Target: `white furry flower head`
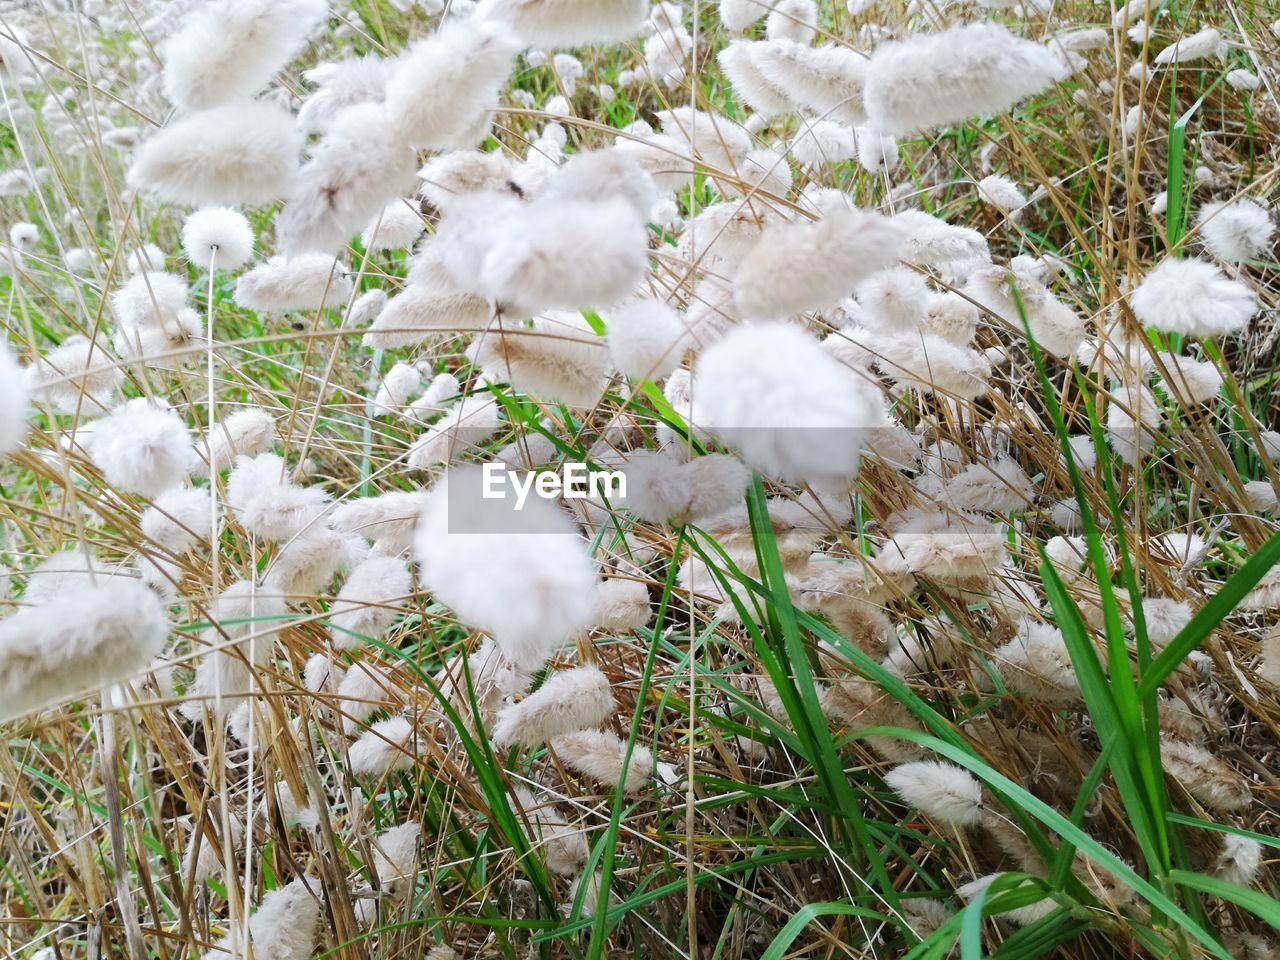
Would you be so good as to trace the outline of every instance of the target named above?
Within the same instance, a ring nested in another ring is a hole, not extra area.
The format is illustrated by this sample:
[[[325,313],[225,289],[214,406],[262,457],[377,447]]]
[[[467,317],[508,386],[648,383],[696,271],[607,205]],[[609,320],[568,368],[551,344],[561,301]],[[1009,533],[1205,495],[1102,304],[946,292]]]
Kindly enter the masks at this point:
[[[885,776],[885,781],[906,803],[919,808],[934,819],[957,826],[970,825],[978,821],[982,811],[982,788],[980,782],[967,771],[956,765],[940,761],[919,761],[897,765]]]
[[[1262,257],[1271,245],[1275,227],[1267,208],[1252,198],[1244,198],[1234,202],[1205,204],[1201,209],[1197,221],[1201,240],[1214,259],[1223,262],[1236,262]]]
[[[774,320],[808,310],[832,308],[851,293],[858,281],[894,264],[904,234],[893,220],[871,213],[842,207],[830,210],[817,223],[776,223],[766,228],[751,251],[744,257],[734,277],[734,302],[745,319]]]
[[[307,253],[293,257],[275,256],[253,268],[238,279],[234,299],[241,306],[260,311],[316,310],[326,305],[337,306],[349,298],[354,288],[353,283],[333,256],[321,253]]]
[[[1220,32],[1213,27],[1205,27],[1196,33],[1186,36],[1161,50],[1154,59],[1154,63],[1160,65],[1172,63],[1186,63],[1207,57],[1219,57],[1225,54],[1228,48]]]
[[[699,354],[694,371],[693,422],[738,448],[747,464],[772,477],[800,482],[843,482],[857,475],[864,430],[878,423],[882,411],[846,368],[821,347],[819,341],[795,326],[777,323],[741,326]]]
[[[27,434],[27,419],[30,413],[29,390],[17,360],[6,342],[0,340],[0,456],[6,455],[21,446]]]
[[[127,492],[153,497],[182,482],[192,462],[193,451],[186,425],[176,413],[158,406],[146,398],[137,398],[124,404],[96,423],[88,441],[89,454],[107,482]]]
[[[979,115],[1005,111],[1020,101],[1048,87],[1064,70],[1054,52],[1039,44],[1016,37],[997,23],[972,23],[881,45],[873,53],[867,68],[865,107],[872,126],[883,133],[899,135],[924,131]]]
[[[678,366],[688,345],[688,334],[681,316],[671,306],[659,299],[644,298],[630,302],[616,309],[608,318],[608,348],[614,364],[624,375],[638,380],[651,379],[658,380],[667,375]]]
[[[23,382],[36,402],[47,403],[60,412],[74,412],[82,410],[89,416],[95,416],[106,411],[111,405],[113,396],[123,379],[123,373],[116,359],[98,342],[79,335],[72,335],[28,367],[23,375]]]
[[[62,593],[47,603],[26,608],[0,622],[0,723],[27,713],[129,678],[160,654],[170,626],[162,603],[154,592],[136,581],[110,578],[101,572],[95,582]]]
[[[241,455],[236,458],[235,465],[228,478],[226,500],[239,523],[251,532],[268,539],[282,541],[293,538],[316,522],[329,503],[329,494],[317,487],[304,487],[290,481],[290,472],[283,458],[273,453],[263,452],[253,456]]]
[[[607,677],[594,664],[555,672],[536,692],[517,703],[503,708],[499,713],[492,734],[495,744],[503,748],[513,744],[537,744],[556,736],[599,726],[612,717],[617,709]]]
[[[207,476],[211,470],[217,472],[227,468],[238,455],[253,456],[270,451],[277,439],[274,422],[269,412],[259,408],[249,407],[232,413],[205,432],[203,445],[200,456],[192,470],[193,475]]]
[[[630,294],[643,279],[648,267],[647,215],[655,196],[652,180],[628,155],[614,151],[595,151],[578,155],[560,168],[533,202],[519,202],[506,193],[486,192],[460,198],[453,204],[434,242],[446,251],[445,264],[454,281],[468,292],[499,303],[511,316],[528,316],[550,308],[599,309],[612,305]]]
[[[131,188],[146,191],[165,201],[190,205],[231,203],[253,205],[275,201],[286,194],[297,166],[300,138],[290,113],[268,102],[252,101],[210,109],[170,123],[141,145],[128,172],[127,183]]]
[[[1257,310],[1256,296],[1244,282],[1226,277],[1218,267],[1202,259],[1168,257],[1147,275],[1129,297],[1130,306],[1141,323],[1163,332],[1184,334],[1190,336],[1219,336],[1240,333]]]
[[[201,534],[207,535],[210,515],[210,494],[207,488],[175,487],[166,491],[156,498],[154,504],[146,509],[141,516],[140,524],[143,534],[157,544],[175,553],[186,551],[196,544]]]
[[[196,266],[207,269],[232,270],[249,261],[253,257],[255,239],[253,231],[246,217],[237,210],[227,207],[204,207],[190,214],[185,220],[182,231],[183,250],[189,260]]]
[[[596,568],[572,519],[554,501],[531,495],[518,510],[514,495],[487,499],[485,477],[480,467],[466,466],[450,469],[432,488],[424,503],[413,544],[422,582],[438,601],[452,608],[459,618],[492,636],[509,662],[524,670],[538,667],[564,642],[591,622]],[[501,488],[510,494],[510,483]]]
[[[317,879],[303,876],[266,894],[249,922],[249,939],[254,956],[276,958],[280,960],[303,960],[312,953],[321,913],[321,886]],[[238,942],[237,933],[232,932],[218,942],[214,949],[205,955],[205,960],[227,960],[243,954],[244,946]]]
[[[361,243],[370,251],[390,250],[408,248],[421,236],[425,228],[423,217],[412,201],[398,198],[386,204],[382,211],[370,221],[361,234]]]
[[[213,0],[200,6],[181,29],[161,45],[162,81],[165,93],[174,104],[188,111],[210,108],[252,95],[268,83],[276,72],[298,52],[310,31],[324,18],[327,7],[325,0]]]
[[[526,45],[536,47],[567,47],[588,44],[617,42],[636,37],[641,31],[650,5],[644,0],[554,0],[539,3],[528,0],[481,0],[473,16],[480,21],[495,21],[509,25]]]

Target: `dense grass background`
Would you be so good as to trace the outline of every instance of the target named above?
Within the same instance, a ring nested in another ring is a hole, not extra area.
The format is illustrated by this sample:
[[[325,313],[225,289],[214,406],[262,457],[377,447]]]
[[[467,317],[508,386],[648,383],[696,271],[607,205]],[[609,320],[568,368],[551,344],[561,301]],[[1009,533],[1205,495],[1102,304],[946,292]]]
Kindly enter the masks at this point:
[[[1170,395],[1156,453],[1139,470],[1113,459],[1099,423],[1107,385],[1100,372],[1041,355],[1018,331],[983,326],[979,342],[1008,354],[994,393],[970,405],[905,394],[895,408],[904,423],[981,461],[996,452],[978,427],[998,423],[1037,489],[1037,503],[1005,522],[1015,566],[1065,636],[1083,702],[1060,710],[1008,693],[986,656],[1012,618],[990,595],[921,581],[886,601],[899,632],[919,643],[920,667],[904,681],[796,600],[766,499],[785,492],[757,478],[747,495],[756,562],[734,562],[698,529],[633,528],[654,559],[623,575],[647,582],[656,618],[647,628],[616,636],[597,631],[578,645],[609,674],[620,708],[617,730],[676,768],[678,778],[626,796],[571,777],[544,750],[498,755],[476,735],[424,737],[412,769],[377,780],[348,776],[340,701],[301,689],[307,657],[328,647],[324,597],[291,611],[272,664],[257,673],[253,751],[213,726],[183,721],[167,678],[138,679],[124,700],[74,704],[0,728],[0,953],[21,957],[198,956],[269,891],[308,871],[326,896],[318,956],[408,958],[445,944],[466,957],[945,957],[1272,957],[1280,911],[1275,882],[1280,697],[1256,669],[1269,614],[1236,606],[1280,557],[1273,516],[1249,509],[1242,483],[1280,480],[1260,435],[1278,427],[1275,263],[1242,266],[1263,307],[1248,335],[1227,343],[1143,344],[1213,359],[1227,380],[1218,402],[1188,407]],[[7,4],[3,15],[29,30],[37,75],[6,77],[0,165],[36,173],[37,189],[0,199],[6,223],[34,222],[41,235],[0,282],[7,338],[27,361],[73,335],[102,336],[111,324],[104,297],[125,276],[124,257],[141,243],[156,243],[191,280],[190,303],[213,318],[218,410],[257,406],[273,413],[288,460],[340,499],[427,484],[397,463],[421,428],[369,410],[379,378],[397,358],[471,378],[462,337],[441,336],[412,350],[368,352],[338,306],[315,315],[257,316],[231,302],[232,282],[176,257],[182,211],[155,207],[122,189],[129,142],[166,118],[153,86],[155,36],[186,4]],[[876,176],[845,160],[796,174],[884,212],[912,206],[984,232],[996,257],[1054,255],[1064,266],[1054,290],[1104,331],[1108,306],[1164,254],[1196,251],[1195,210],[1207,199],[1273,195],[1278,173],[1275,8],[1173,1],[1159,8],[1153,50],[1211,21],[1232,39],[1228,56],[1130,80],[1131,43],[1013,112],[903,142],[898,171]],[[83,542],[107,562],[154,552],[137,527],[141,501],[110,489],[76,447],[84,418],[38,414],[29,445],[0,471],[0,513],[12,608],[28,571],[53,551]],[[618,128],[678,103],[747,118],[712,61],[726,39],[711,2],[682,10],[695,43],[688,79],[673,87],[618,79],[641,64],[638,44],[583,51],[570,117],[548,118],[540,108],[568,88],[551,67],[520,63],[511,81],[535,106],[510,98],[485,148],[522,156],[550,118],[565,125],[571,151],[607,145]],[[437,672],[478,638],[420,592],[388,639],[354,656],[389,668],[384,709],[460,716],[479,706],[437,698]],[[986,785],[989,810],[1035,852],[1044,869],[1027,874],[987,832],[951,830],[902,805],[882,783],[889,759],[916,751],[964,766]],[[566,459],[585,459],[613,417],[626,413],[643,443],[661,426],[686,428],[657,389],[616,383],[592,412],[548,406],[498,387],[510,426],[492,445],[549,430]],[[273,95],[293,103],[307,88],[300,71],[334,56],[396,52],[438,19],[421,9],[356,0],[281,78]],[[1206,808],[1163,769],[1159,731],[1170,702],[1186,703],[1205,731],[1201,741],[1252,789],[1248,808],[1230,814]],[[539,783],[586,839],[604,897],[547,872],[514,787]],[[372,928],[356,924],[353,905],[373,881],[371,836],[408,819],[423,824],[420,869],[404,900],[385,899]],[[911,495],[899,473],[869,459],[854,497],[854,521],[821,537],[828,552],[860,557]],[[195,428],[206,425],[201,343],[190,345],[192,366],[166,371],[125,363],[126,395],[166,397]],[[887,0],[858,15],[824,2],[820,36],[868,50],[879,33],[921,28],[920,9]],[[176,689],[187,681],[192,637],[208,624],[209,552],[180,557]],[[1040,551],[1061,529],[1049,508],[1063,498],[1078,502],[1088,571],[1065,581]],[[1162,651],[1148,642],[1136,601],[1151,594],[1191,600],[1197,617]],[[869,725],[832,718],[822,691],[851,672],[884,693]],[[1016,223],[980,204],[973,183],[993,169],[1042,194]],[[1223,834],[1263,844],[1263,870],[1248,888],[1214,877],[1212,863]],[[1111,22],[1109,7],[1072,0],[1026,17],[1026,35]],[[217,544],[223,580],[266,568],[270,553],[230,523]],[[348,257],[360,290],[398,287],[408,254],[366,254],[355,244]],[[701,556],[731,599],[725,607],[695,601],[676,581],[679,561]],[[287,825],[275,800],[279,786],[328,798],[314,831]],[[668,256],[656,261],[653,290],[689,303],[694,269]],[[1210,545],[1199,566],[1161,556],[1155,536],[1194,531]],[[183,855],[195,844],[233,852],[207,884],[193,883]],[[684,219],[721,199],[712,177],[696,172],[678,198]],[[968,878],[1009,871],[968,906],[953,893]],[[1257,71],[1264,87],[1249,95],[1220,80],[1235,66]],[[1097,466],[1077,464],[1066,436],[1093,433]],[[794,134],[794,117],[756,130],[762,140]],[[269,251],[273,210],[250,214]],[[655,249],[673,255],[676,236],[654,225]],[[228,838],[228,824],[249,819],[252,843]],[[91,253],[88,271],[67,269],[71,247]],[[1036,904],[1036,920],[1013,925],[1007,911]],[[1168,212],[1153,216],[1149,200],[1163,189]]]

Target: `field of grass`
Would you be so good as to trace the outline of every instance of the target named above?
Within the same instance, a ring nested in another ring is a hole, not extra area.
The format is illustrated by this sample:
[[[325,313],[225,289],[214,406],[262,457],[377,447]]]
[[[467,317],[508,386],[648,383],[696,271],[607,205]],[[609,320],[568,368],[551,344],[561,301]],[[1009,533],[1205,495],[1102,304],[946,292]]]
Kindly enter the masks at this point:
[[[534,202],[567,157],[643,142],[672,106],[709,111],[788,171],[788,182],[754,179],[696,128],[691,158],[668,150],[641,289],[694,327],[679,366],[694,371],[710,343],[745,324],[725,297],[763,224],[825,217],[837,190],[851,206],[893,217],[914,209],[981,235],[995,267],[1029,269],[1083,324],[1080,350],[1041,349],[1022,306],[1002,317],[969,280],[975,265],[915,265],[935,296],[947,290],[983,310],[968,348],[988,365],[981,389],[956,397],[924,357],[907,373],[848,303],[784,316],[870,385],[896,433],[868,437],[857,479],[832,491],[753,472],[723,513],[663,524],[601,501],[575,507],[583,548],[632,607],[594,616],[525,676],[494,656],[483,624],[434,595],[411,543],[418,500],[397,516],[407,539],[372,548],[415,573],[408,593],[363,598],[391,624],[373,635],[331,618],[337,593],[371,548],[342,539],[269,614],[218,611],[217,596],[238,580],[267,591],[307,536],[264,537],[227,504],[229,463],[188,483],[214,492],[213,515],[177,550],[144,531],[153,498],[114,484],[91,451],[105,407],[145,396],[172,408],[194,442],[238,411],[265,410],[292,484],[326,494],[326,509],[389,493],[434,490],[448,462],[411,463],[410,451],[440,412],[374,399],[397,363],[458,381],[442,404],[496,401],[497,426],[453,460],[619,466],[660,445],[694,461],[736,449],[701,430],[679,376],[627,377],[608,361],[590,403],[562,402],[523,382],[479,360],[474,326],[437,321],[407,345],[366,347],[368,293],[413,290],[412,265],[456,213],[419,196],[424,238],[383,250],[354,234],[338,258],[333,295],[316,309],[254,310],[237,301],[237,278],[277,251],[280,203],[243,206],[257,241],[254,265],[212,272],[182,252],[186,208],[125,184],[136,149],[177,116],[160,83],[161,46],[201,5],[186,0],[50,0],[0,5],[0,222],[4,339],[25,368],[80,336],[98,344],[91,370],[121,373],[118,387],[89,389],[84,368],[42,370],[64,399],[34,391],[26,440],[0,463],[0,604],[7,619],[126,577],[153,585],[173,623],[161,657],[143,671],[0,721],[0,956],[49,960],[564,957],[585,960],[1180,958],[1259,960],[1280,956],[1280,535],[1280,270],[1274,247],[1221,269],[1257,297],[1249,326],[1232,336],[1194,337],[1143,326],[1127,300],[1165,258],[1205,257],[1204,206],[1249,197],[1268,207],[1280,180],[1280,6],[1153,1],[1135,43],[1108,3],[819,2],[813,42],[860,50],[971,20],[993,19],[1037,43],[1080,27],[1107,35],[1066,75],[1013,108],[897,138],[881,165],[860,163],[850,123],[805,138],[807,119],[752,110],[716,60],[732,38],[713,1],[657,5],[632,41],[520,53],[480,150],[508,157],[520,202]],[[316,65],[357,56],[392,57],[471,9],[379,0],[332,0],[328,17],[258,97],[295,112],[316,89]],[[495,743],[497,718],[565,669],[598,666],[617,708],[599,725],[620,744],[625,778],[592,775],[555,744]],[[112,300],[147,244],[182,281],[197,330],[139,356],[123,352]],[[612,302],[574,310],[568,357],[523,314],[498,319],[567,382],[616,328]],[[1208,26],[1225,45],[1205,58],[1132,70]],[[495,555],[488,603],[496,618],[531,595]],[[742,35],[791,34],[805,4],[785,0]],[[1026,206],[1001,212],[976,187],[993,174],[1017,184]],[[17,648],[57,640],[0,626],[0,693]],[[198,687],[196,666],[225,659],[248,688]],[[1196,399],[1179,366],[1192,360],[1223,384]],[[549,621],[582,598],[543,596]],[[807,423],[783,409],[769,429],[803,431]],[[556,263],[568,283],[594,261]],[[1115,411],[1140,415],[1126,440]],[[904,779],[937,775],[919,795]],[[902,562],[905,544],[932,554]]]

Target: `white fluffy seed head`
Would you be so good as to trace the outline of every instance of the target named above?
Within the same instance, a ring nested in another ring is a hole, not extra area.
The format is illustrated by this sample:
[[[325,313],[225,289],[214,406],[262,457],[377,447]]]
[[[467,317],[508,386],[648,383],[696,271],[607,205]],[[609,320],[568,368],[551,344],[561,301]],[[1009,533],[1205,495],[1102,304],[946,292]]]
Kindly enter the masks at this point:
[[[321,887],[318,879],[302,877],[268,893],[249,921],[250,942],[255,956],[268,957],[278,960],[305,960],[313,952],[321,911]],[[205,956],[210,960],[221,960],[235,955],[238,951],[227,952],[217,949]]]
[[[426,495],[421,491],[392,491],[379,496],[344,501],[333,510],[329,518],[330,525],[340,532],[362,536],[376,543],[382,552],[391,555],[399,554],[411,546],[415,529]]]
[[[504,749],[513,744],[536,745],[561,734],[598,727],[614,715],[617,709],[607,677],[594,664],[555,672],[535,693],[499,711],[492,733],[495,744]]]
[[[1244,282],[1226,277],[1218,267],[1197,258],[1168,257],[1149,272],[1130,296],[1130,306],[1140,322],[1163,332],[1197,336],[1217,336],[1238,333],[1246,327],[1257,308],[1256,296]]]
[[[341,703],[343,731],[350,734],[359,728],[376,712],[402,700],[399,688],[390,674],[374,660],[355,661],[339,680],[336,691]]]
[[[1227,50],[1227,46],[1219,31],[1212,27],[1205,27],[1196,33],[1185,36],[1160,51],[1154,59],[1154,64],[1185,63],[1211,56],[1220,58]]]
[[[679,314],[664,301],[646,298],[634,301],[612,312],[608,320],[608,348],[614,364],[623,374],[634,379],[660,380],[679,366],[688,343],[687,331]]]
[[[767,12],[767,7],[753,0],[719,0],[717,6],[720,19],[726,30],[735,33],[743,33]]]
[[[405,562],[398,557],[372,556],[353,568],[329,610],[330,634],[336,649],[348,649],[361,646],[369,639],[380,640],[396,620],[412,587],[412,579]]]
[[[305,528],[312,526],[328,505],[329,495],[319,488],[299,486],[291,481],[291,472],[281,457],[272,453],[261,453],[254,456],[239,455],[227,480],[226,501],[238,522],[252,533],[270,540],[285,541],[295,536]]]
[[[812,43],[816,30],[818,18],[818,8],[814,0],[778,0],[766,16],[765,33],[767,40],[784,40],[807,46]]]
[[[831,309],[847,296],[860,280],[893,264],[903,236],[892,220],[849,208],[832,210],[815,223],[784,223],[767,226],[750,252],[742,260],[733,279],[734,301],[745,319],[779,319],[808,310]]]
[[[422,385],[422,377],[420,372],[415,366],[405,363],[396,363],[383,377],[373,400],[374,415],[383,416],[396,412],[407,405],[411,397],[419,391]]]
[[[395,717],[373,725],[349,747],[350,773],[356,776],[368,775],[379,779],[393,772],[411,769],[414,765],[417,748],[415,731],[409,721],[402,717]]]
[[[1227,881],[1245,886],[1251,885],[1260,871],[1264,852],[1261,844],[1252,838],[1229,834],[1222,834],[1221,847],[1214,863],[1214,874]]]
[[[874,128],[895,135],[914,133],[965,120],[980,114],[1005,111],[1023,99],[1048,87],[1062,72],[1062,65],[1053,52],[1040,45],[1014,36],[999,24],[991,22],[957,26],[934,34],[917,34],[905,40],[886,43],[876,48],[867,67],[865,107]]]
[[[609,307],[631,293],[643,278],[647,268],[648,236],[643,213],[620,197],[597,200],[546,197],[517,209],[482,258],[476,293],[525,315],[553,308],[594,309]]]
[[[856,157],[857,150],[854,131],[848,126],[825,120],[813,121],[803,121],[797,134],[787,145],[788,152],[806,169],[819,170],[830,164]]]
[[[891,174],[898,167],[900,160],[899,148],[895,137],[885,134],[866,126],[858,126],[855,131],[858,162],[867,172],[877,175]]]
[[[1276,512],[1280,507],[1280,501],[1271,482],[1264,480],[1246,481],[1243,485],[1243,493],[1245,501],[1249,509],[1261,513],[1267,513]]]
[[[640,33],[648,10],[648,4],[639,0],[559,0],[538,4],[521,3],[516,0],[482,0],[477,4],[474,16],[478,21],[507,24],[525,45],[536,47],[570,47],[588,44],[609,43],[631,39]]]
[[[1252,787],[1250,781],[1239,774],[1227,763],[1200,745],[1163,737],[1160,749],[1165,772],[1179,782],[1186,791],[1210,811],[1235,811],[1247,808],[1252,800]]]
[[[181,483],[188,471],[192,460],[192,450],[186,425],[176,413],[159,407],[144,397],[126,402],[96,424],[87,444],[89,454],[107,482],[124,491],[148,497],[154,497]]]
[[[425,501],[414,544],[423,586],[464,620],[493,637],[509,661],[521,669],[535,669],[572,635],[590,624],[591,595],[597,577],[585,545],[570,517],[549,499],[530,498],[516,511],[514,497],[484,499],[481,470],[472,466],[451,469],[433,487]]]
[[[1067,647],[1060,631],[1051,625],[1024,620],[1019,626],[1019,633],[1013,640],[992,652],[991,657],[1001,678],[1008,689],[1036,701],[1056,706],[1062,706],[1077,702],[1080,697],[1080,689]]]
[[[188,215],[182,228],[182,242],[184,252],[191,263],[203,269],[232,270],[248,262],[253,256],[255,239],[251,226],[243,214],[230,207],[204,207]]]
[[[974,340],[979,318],[978,309],[965,298],[955,293],[948,291],[929,295],[927,299],[921,325],[924,330],[957,345],[968,345]]]
[[[254,679],[250,664],[260,666],[270,661],[286,607],[284,600],[277,592],[268,591],[254,581],[240,580],[224,589],[215,602],[210,619],[211,625],[201,637],[208,650],[200,658],[193,681],[186,689],[187,701],[179,708],[190,720],[199,720],[207,710],[225,714],[243,703]]]
[[[19,222],[12,225],[9,230],[10,243],[14,248],[22,249],[31,245],[39,240],[39,228],[28,222]]]
[[[150,271],[144,271],[135,274],[111,295],[111,304],[122,328],[166,328],[176,323],[178,315],[185,305],[187,290],[186,280],[174,274]]]
[[[648,748],[638,743],[633,746],[629,763],[623,768],[628,744],[609,731],[583,730],[558,736],[551,740],[551,748],[564,764],[577,772],[608,786],[621,786],[625,792],[634,792],[644,788],[650,781],[653,756]]]
[[[957,826],[968,826],[978,821],[982,811],[982,788],[980,782],[964,769],[953,764],[940,761],[917,761],[896,766],[886,774],[885,781],[905,803],[919,808],[934,819]]]
[[[732,41],[719,52],[717,59],[721,68],[737,96],[761,115],[772,116],[791,112],[794,107],[786,92],[773,84],[761,73],[756,63],[756,52],[761,47],[758,42],[737,39]]]
[[[1162,534],[1154,539],[1150,545],[1156,557],[1165,562],[1189,568],[1199,564],[1207,556],[1211,545],[1196,533],[1183,531],[1177,531]]]
[[[1188,602],[1169,598],[1143,598],[1141,606],[1148,639],[1155,650],[1162,649],[1189,623],[1193,615],[1193,610]]]
[[[126,179],[131,188],[147,191],[168,202],[191,205],[227,203],[257,205],[272,202],[286,195],[297,165],[300,140],[291,115],[281,108],[258,100],[211,109],[172,122],[140,145]]]
[[[497,106],[498,94],[509,74],[519,45],[504,24],[485,20],[478,9],[474,18],[447,20],[432,34],[414,43],[398,57],[386,85],[386,105],[399,139],[418,149],[444,150],[474,147],[488,133],[490,112]]]
[[[140,520],[141,530],[148,538],[173,553],[181,553],[193,547],[202,536],[208,536],[210,520],[210,496],[207,488],[175,487],[160,494],[143,513]]]
[[[234,297],[239,305],[258,311],[315,310],[327,305],[333,307],[342,305],[353,292],[353,283],[333,256],[322,253],[305,253],[294,257],[275,256],[253,268],[238,279]]]
[[[384,349],[415,344],[438,332],[483,329],[493,315],[493,305],[481,297],[460,291],[453,285],[438,286],[411,280],[409,285],[400,293],[386,300],[362,339],[363,346]]]
[[[579,872],[589,853],[584,835],[579,828],[566,822],[551,801],[536,797],[522,787],[516,787],[514,791],[523,815],[529,822],[531,838],[535,843],[535,850],[552,872],[565,876],[573,876]]]
[[[890,572],[904,570],[910,573],[927,576],[941,583],[953,583],[967,578],[989,576],[1002,567],[1006,558],[1006,546],[999,527],[982,518],[959,511],[910,511],[903,522],[894,529],[892,538],[881,549],[877,556],[877,564]]]
[[[92,587],[110,574],[81,547],[72,547],[57,551],[44,559],[30,572],[22,599],[29,604],[39,604],[56,598],[62,594]]]
[[[270,451],[278,439],[273,419],[267,411],[253,407],[233,412],[205,432],[201,454],[192,470],[193,475],[208,476],[211,464],[215,473],[229,468],[238,456],[253,456]]]
[[[0,456],[7,455],[20,447],[26,438],[28,426],[27,420],[30,413],[29,386],[21,368],[6,341],[0,341]]]
[[[297,121],[299,129],[306,134],[323,132],[344,108],[363,102],[384,100],[387,82],[396,60],[373,55],[325,62],[302,73],[305,79],[317,88],[303,103],[298,112]]]
[[[276,220],[277,249],[287,256],[316,252],[335,254],[391,199],[412,187],[416,157],[396,129],[394,117],[385,103],[362,103],[345,109],[334,118],[295,177],[284,208]]]
[[[750,44],[752,63],[760,78],[793,104],[806,108],[817,116],[847,124],[863,124],[867,119],[863,102],[863,97],[867,68],[867,59],[845,46],[829,43],[817,47],[787,39],[773,39]]]
[[[893,267],[874,274],[857,287],[857,300],[862,309],[862,324],[877,332],[896,333],[919,330],[926,311],[930,290],[920,274],[906,267]]]
[[[1203,205],[1197,219],[1200,237],[1213,259],[1229,263],[1263,257],[1271,246],[1275,225],[1267,208],[1253,198],[1245,198],[1229,203],[1212,203]]]
[[[361,538],[345,538],[317,522],[308,526],[282,544],[268,566],[264,581],[266,587],[288,597],[303,597],[316,594],[328,594],[335,575],[364,559],[368,554],[368,546]]]
[[[450,407],[444,415],[438,419],[410,446],[406,460],[408,467],[415,470],[427,470],[439,464],[448,464],[475,452],[501,428],[500,405],[492,395],[486,392],[464,397]],[[416,400],[409,410],[416,416],[420,411]]]
[[[687,107],[672,107],[655,113],[661,125],[661,132],[682,145],[684,152],[701,157],[709,164],[719,169],[729,170],[752,149],[751,137],[744,128],[723,115]]]
[[[1043,918],[1053,911],[1056,905],[1052,899],[1047,898],[1035,903],[1003,912],[1000,916],[1005,917],[1018,926],[1025,926]],[[1006,874],[995,873],[980,877],[956,888],[957,895],[966,902],[971,901],[998,879]]]
[[[1171,354],[1161,354],[1161,359],[1169,375],[1160,377],[1167,392],[1175,399],[1192,404],[1210,403],[1220,395],[1224,382],[1222,374],[1213,362]]]
[[[1238,68],[1228,72],[1225,78],[1226,83],[1235,90],[1252,91],[1260,88],[1262,84],[1261,78],[1251,71],[1242,68]]]
[[[148,242],[130,250],[126,258],[126,266],[130,274],[136,274],[142,272],[163,270],[167,259],[163,250],[156,244]]]
[[[925,333],[913,334],[907,333],[885,339],[878,345],[879,367],[900,385],[927,394],[931,393],[963,399],[974,399],[988,392],[991,364],[983,354],[940,337]]]
[[[418,843],[421,832],[421,824],[410,822],[392,828],[378,835],[374,840],[374,867],[380,886],[387,887],[393,895],[398,894],[406,884],[412,880],[417,871],[417,859]]]
[[[365,228],[361,235],[361,243],[367,250],[374,251],[402,249],[410,247],[423,234],[425,223],[414,202],[403,199],[395,199],[388,203],[383,209]]]
[[[99,575],[96,584],[62,592],[45,605],[29,607],[0,621],[0,723],[124,680],[143,670],[161,651],[170,626],[161,601],[151,590],[137,582]]]
[[[1147,387],[1116,387],[1111,392],[1111,401],[1108,406],[1106,418],[1106,434],[1115,454],[1128,464],[1138,465],[1155,450],[1163,412],[1157,400]]]
[[[648,522],[681,524],[700,521],[739,505],[750,478],[750,471],[736,458],[721,454],[710,454],[684,462],[667,452],[640,452],[632,456],[626,467],[627,493],[620,503],[639,518]]]
[[[326,0],[214,0],[195,11],[180,30],[160,45],[163,90],[174,104],[187,111],[202,110],[254,95],[275,73],[299,51],[309,32],[326,16]]]
[[[1016,213],[1026,206],[1028,199],[1019,186],[1009,178],[998,175],[989,175],[978,182],[977,187],[980,200],[1000,211],[1011,215]]]
[[[699,354],[695,367],[693,396],[696,400],[692,421],[737,447],[748,464],[775,478],[817,482],[847,481],[857,474],[863,430],[877,422],[881,412],[840,363],[827,353],[816,339],[797,327],[775,323],[740,327]]]
[[[985,462],[967,465],[954,475],[945,479],[931,474],[923,476],[916,481],[917,488],[941,502],[962,510],[1002,513],[1013,513],[1027,509],[1035,498],[1035,487],[1018,462],[1006,457]]]
[[[607,632],[621,633],[644,628],[652,621],[653,617],[647,585],[643,581],[616,579],[605,580],[597,586],[595,593],[593,622],[596,627]]]
[[[905,236],[898,254],[903,261],[926,266],[947,267],[957,263],[982,262],[989,260],[989,252],[986,240],[978,231],[952,224],[919,210],[908,209],[897,212],[893,219]]]
[[[531,329],[515,328],[499,323],[475,339],[468,353],[492,383],[506,382],[514,389],[546,401],[589,408],[598,402],[604,387],[609,359],[607,348],[581,314],[557,311],[534,319]]]

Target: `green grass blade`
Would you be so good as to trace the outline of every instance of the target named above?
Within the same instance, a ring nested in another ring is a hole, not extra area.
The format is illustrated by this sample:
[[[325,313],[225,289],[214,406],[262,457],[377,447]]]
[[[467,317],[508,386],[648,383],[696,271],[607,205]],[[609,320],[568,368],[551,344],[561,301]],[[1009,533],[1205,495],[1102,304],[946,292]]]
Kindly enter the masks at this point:
[[[889,920],[884,915],[869,909],[842,902],[826,902],[806,905],[796,912],[776,936],[762,955],[759,960],[782,960],[791,945],[807,926],[819,917],[830,916],[855,916],[884,921]]]

